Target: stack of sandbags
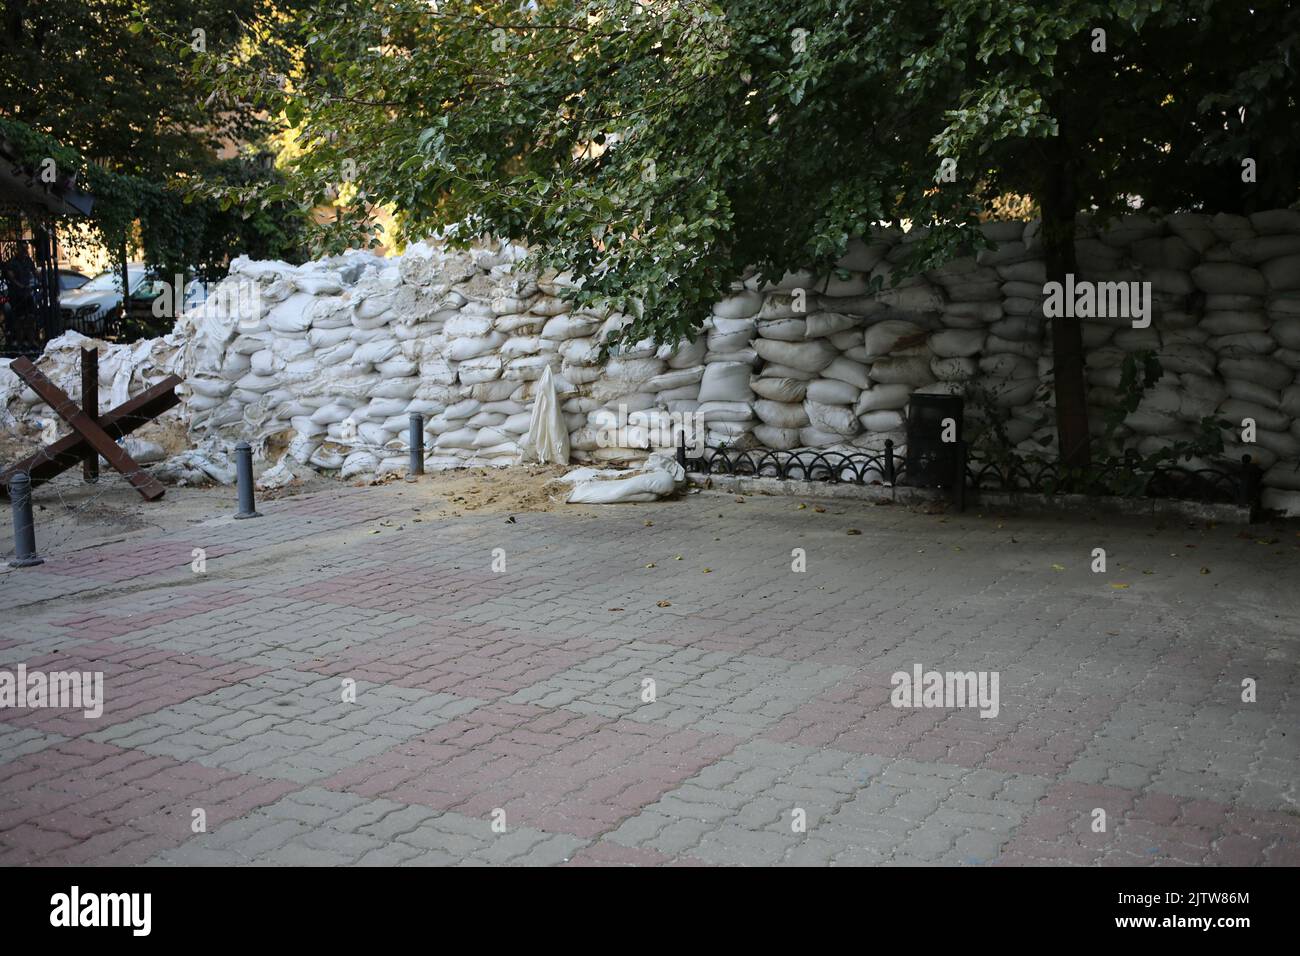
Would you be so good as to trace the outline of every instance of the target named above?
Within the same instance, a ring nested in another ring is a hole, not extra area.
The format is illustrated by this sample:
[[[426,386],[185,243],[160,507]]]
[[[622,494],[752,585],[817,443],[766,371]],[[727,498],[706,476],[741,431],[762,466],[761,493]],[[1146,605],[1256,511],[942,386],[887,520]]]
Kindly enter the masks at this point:
[[[874,448],[891,438],[902,449],[907,408],[914,392],[965,394],[971,419],[992,406],[1020,451],[1050,454],[1054,449],[1051,324],[1041,315],[1045,277],[1039,222],[990,222],[980,227],[991,245],[904,279],[903,268],[925,229],[879,228],[851,244],[830,275],[800,271],[770,282],[751,274],[734,283],[693,337],[667,349],[650,341],[615,345],[628,316],[573,301],[571,275],[520,273],[521,247],[485,240],[459,252],[438,242],[413,244],[400,258],[354,253],[298,266],[238,259],[206,304],[182,317],[173,336],[143,344],[101,347],[101,405],[115,404],[174,370],[186,377],[184,410],[195,438],[248,439],[259,448],[283,437],[292,460],[354,478],[405,468],[409,415],[423,414],[429,468],[512,463],[527,430],[536,382],[550,368],[575,460],[602,464],[643,459],[686,434],[729,449]],[[1181,213],[1154,220],[1137,213],[1108,223],[1078,218],[1077,281],[1150,283],[1151,326],[1134,329],[1131,315],[1095,315],[1081,319],[1091,426],[1098,435],[1116,402],[1126,356],[1154,351],[1166,372],[1117,432],[1120,443],[1148,453],[1193,435],[1206,416],[1229,419],[1228,452],[1251,455],[1268,470],[1264,484],[1277,493],[1296,494],[1300,467],[1300,211],[1281,210],[1242,216]],[[75,338],[63,337],[41,359],[48,374],[75,394],[79,387]],[[11,376],[0,376],[0,399],[21,418],[49,412]],[[1252,424],[1254,441],[1243,440],[1242,421]]]

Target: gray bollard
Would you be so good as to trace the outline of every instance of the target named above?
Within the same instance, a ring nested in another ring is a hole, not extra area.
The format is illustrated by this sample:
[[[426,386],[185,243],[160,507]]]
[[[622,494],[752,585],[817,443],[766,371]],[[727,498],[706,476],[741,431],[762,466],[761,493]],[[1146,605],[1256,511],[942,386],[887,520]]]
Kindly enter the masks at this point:
[[[424,474],[423,417],[422,413],[410,413],[409,418],[409,435],[408,442],[410,455],[406,481],[416,481],[417,477]]]
[[[24,472],[18,472],[10,479],[9,492],[12,503],[14,525],[15,557],[9,562],[9,566],[17,568],[34,566],[44,564],[44,559],[40,558],[36,551],[34,524],[31,497],[31,484],[29,475]]]
[[[255,510],[254,489],[251,446],[245,441],[241,441],[236,445],[237,483],[239,511],[234,517],[240,519],[261,517],[260,513]]]

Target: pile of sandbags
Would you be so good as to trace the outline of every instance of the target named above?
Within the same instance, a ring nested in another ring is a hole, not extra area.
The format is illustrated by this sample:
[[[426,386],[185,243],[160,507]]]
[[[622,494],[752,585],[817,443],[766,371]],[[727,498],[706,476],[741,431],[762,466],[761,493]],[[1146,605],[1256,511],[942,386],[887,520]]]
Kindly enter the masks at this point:
[[[486,240],[463,252],[420,242],[396,258],[354,253],[297,266],[239,259],[205,305],[181,317],[174,334],[150,342],[101,348],[101,407],[117,403],[173,370],[186,378],[184,411],[195,439],[250,440],[259,451],[285,445],[289,461],[351,478],[398,472],[406,466],[409,416],[423,415],[428,468],[510,464],[526,441],[535,391],[548,369],[574,461],[594,465],[641,462],[685,439],[692,448],[877,450],[889,438],[903,451],[906,415],[914,392],[965,395],[968,433],[990,409],[1020,452],[1055,453],[1051,320],[1043,315],[1045,273],[1039,222],[991,222],[981,227],[991,245],[906,278],[904,265],[925,229],[880,228],[854,242],[829,274],[795,272],[774,280],[748,275],[732,284],[693,338],[670,348],[648,341],[618,345],[629,315],[566,300],[570,275],[527,275],[518,267],[524,248]],[[1126,356],[1154,351],[1166,373],[1116,433],[1121,445],[1149,453],[1194,435],[1207,415],[1229,420],[1228,454],[1249,454],[1266,469],[1265,487],[1300,508],[1300,216],[1295,209],[1241,216],[1181,213],[1154,220],[1136,214],[1106,224],[1079,218],[1076,246],[1078,282],[1150,284],[1149,325],[1135,328],[1131,315],[1092,315],[1081,318],[1091,426],[1099,435],[1118,400]],[[52,344],[41,361],[46,373],[76,395],[80,338],[71,333]],[[13,375],[0,366],[0,406],[19,419],[50,414]]]

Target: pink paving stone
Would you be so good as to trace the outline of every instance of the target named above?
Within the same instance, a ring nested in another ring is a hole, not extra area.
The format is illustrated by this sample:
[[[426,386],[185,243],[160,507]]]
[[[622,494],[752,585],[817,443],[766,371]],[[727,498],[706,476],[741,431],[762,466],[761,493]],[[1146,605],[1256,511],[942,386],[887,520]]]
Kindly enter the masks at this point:
[[[157,608],[147,613],[128,613],[114,614],[107,612],[90,611],[73,617],[51,621],[52,625],[69,629],[74,636],[96,639],[111,639],[152,626],[171,622],[226,607],[236,606],[249,600],[247,593],[240,589],[229,588],[213,592],[168,606]]]
[[[115,746],[84,741],[67,741],[10,762],[0,783],[0,799],[20,798],[22,811],[0,815],[0,862],[8,864],[74,865],[129,865],[143,862],[160,850],[179,845],[191,837],[191,811],[197,806],[206,810],[208,831],[298,789],[298,785],[132,753]],[[42,796],[61,806],[53,812],[42,807]]]
[[[498,703],[484,707],[326,780],[324,786],[481,817],[501,806],[516,825],[590,837],[609,830],[737,746],[736,739],[626,720],[614,721],[533,707]]]
[[[405,629],[385,638],[332,654],[308,665],[313,671],[435,692],[449,692],[482,700],[503,698],[615,647],[617,643],[518,630],[426,626]]]
[[[107,583],[118,583],[139,577],[190,565],[194,544],[170,539],[135,539],[131,541],[95,547],[66,556],[50,558],[42,568],[45,573],[89,578]],[[237,547],[224,545],[207,548],[208,559],[212,560],[239,551]]]
[[[382,567],[324,577],[284,591],[287,599],[312,600],[352,607],[389,610],[404,610],[436,620],[444,616],[447,609],[459,609],[467,603],[476,603],[496,597],[507,597],[526,587],[546,583],[546,578],[522,575],[503,576],[486,569],[480,572],[439,571],[435,583],[428,567],[389,564]]]
[[[7,709],[3,712],[4,723],[75,737],[141,716],[265,673],[265,668],[208,657],[103,641],[87,642],[63,653],[40,655],[24,662],[29,673],[38,670],[48,674],[55,671],[102,672],[104,702],[102,715],[92,719],[84,717],[82,710],[45,708]]]

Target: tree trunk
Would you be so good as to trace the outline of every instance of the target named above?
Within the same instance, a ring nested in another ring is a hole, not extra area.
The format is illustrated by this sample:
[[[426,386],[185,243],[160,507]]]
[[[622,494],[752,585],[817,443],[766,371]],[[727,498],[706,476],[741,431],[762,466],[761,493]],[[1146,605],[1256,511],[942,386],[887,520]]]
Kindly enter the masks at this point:
[[[1090,436],[1088,422],[1081,325],[1078,317],[1062,315],[1051,319],[1058,442],[1061,465],[1068,468],[1086,468],[1090,463]],[[1048,161],[1044,186],[1040,200],[1042,215],[1042,236],[1047,280],[1065,286],[1067,274],[1076,272],[1075,237],[1075,215],[1077,211],[1077,194],[1062,123],[1058,137],[1047,142]]]

